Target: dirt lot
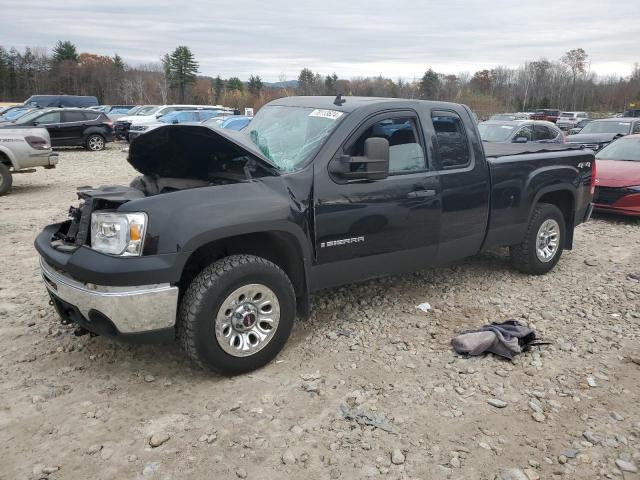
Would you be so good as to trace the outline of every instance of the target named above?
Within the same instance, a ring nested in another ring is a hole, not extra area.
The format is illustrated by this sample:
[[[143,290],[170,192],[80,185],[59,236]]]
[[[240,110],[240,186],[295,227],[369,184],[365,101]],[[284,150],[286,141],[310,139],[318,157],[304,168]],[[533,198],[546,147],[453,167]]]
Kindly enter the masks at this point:
[[[453,266],[326,291],[314,298],[312,320],[297,323],[289,343],[276,362],[252,374],[234,378],[217,377],[192,368],[176,346],[132,346],[117,344],[103,338],[75,337],[71,328],[59,325],[42,284],[32,240],[43,225],[63,218],[78,186],[128,182],[134,173],[118,146],[104,152],[62,151],[59,169],[15,177],[12,193],[0,199],[0,239],[3,246],[0,297],[0,479],[233,478],[264,479],[288,478],[543,479],[640,478],[640,419],[640,283],[627,277],[640,269],[640,222],[602,216],[577,230],[574,251],[566,252],[556,270],[544,277],[529,277],[512,271],[503,252],[483,254]],[[464,360],[453,353],[448,343],[458,329],[514,317],[530,324],[553,345],[538,347],[509,363],[491,356]],[[435,307],[426,314],[415,308],[425,300]],[[504,409],[488,404],[491,399],[503,400]]]

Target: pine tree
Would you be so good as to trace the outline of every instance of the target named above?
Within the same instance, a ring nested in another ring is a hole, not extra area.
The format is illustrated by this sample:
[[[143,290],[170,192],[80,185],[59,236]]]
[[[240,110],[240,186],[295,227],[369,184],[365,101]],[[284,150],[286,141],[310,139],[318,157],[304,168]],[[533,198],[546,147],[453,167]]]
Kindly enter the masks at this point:
[[[249,92],[253,95],[259,95],[264,86],[261,78],[257,75],[251,75],[248,82],[248,88]]]
[[[125,66],[124,62],[121,57],[117,54],[115,54],[112,60],[114,68],[119,71],[123,71],[125,70]]]
[[[244,85],[242,81],[237,77],[232,77],[227,80],[226,86],[227,90],[232,91],[237,91],[242,92],[244,88]]]
[[[425,72],[425,73],[420,82],[420,89],[421,97],[427,99],[434,99],[440,87],[440,79],[437,73],[430,68]]]
[[[187,89],[195,84],[197,79],[196,74],[198,71],[199,65],[190,49],[185,46],[178,46],[170,56],[168,61],[170,76],[170,81],[172,86],[177,88],[179,97],[179,102],[184,104],[186,96]]]
[[[222,95],[224,88],[224,82],[219,75],[215,78],[214,85],[214,101],[217,105],[218,104]]]
[[[56,64],[61,62],[66,61],[78,62],[78,58],[79,56],[75,45],[68,40],[66,41],[58,41],[53,51],[53,63]]]

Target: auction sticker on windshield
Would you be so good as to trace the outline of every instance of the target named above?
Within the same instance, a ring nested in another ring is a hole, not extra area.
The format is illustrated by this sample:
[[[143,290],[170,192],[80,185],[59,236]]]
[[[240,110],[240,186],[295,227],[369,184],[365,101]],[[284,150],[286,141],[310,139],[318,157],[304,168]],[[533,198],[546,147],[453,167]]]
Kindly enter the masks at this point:
[[[335,120],[342,116],[343,112],[336,111],[332,110],[316,109],[309,114],[310,117],[319,117],[326,118],[331,120]]]

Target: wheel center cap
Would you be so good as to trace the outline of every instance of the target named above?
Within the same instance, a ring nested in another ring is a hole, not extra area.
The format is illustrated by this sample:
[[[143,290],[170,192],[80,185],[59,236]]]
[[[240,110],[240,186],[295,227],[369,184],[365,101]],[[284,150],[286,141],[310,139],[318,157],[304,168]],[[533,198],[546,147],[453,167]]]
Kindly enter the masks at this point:
[[[254,306],[250,304],[243,304],[236,309],[233,315],[232,321],[234,329],[239,332],[245,332],[252,329],[256,323],[257,319],[257,314],[256,310]]]
[[[249,313],[245,315],[243,319],[243,325],[246,327],[251,327],[255,322],[255,316],[253,313]]]

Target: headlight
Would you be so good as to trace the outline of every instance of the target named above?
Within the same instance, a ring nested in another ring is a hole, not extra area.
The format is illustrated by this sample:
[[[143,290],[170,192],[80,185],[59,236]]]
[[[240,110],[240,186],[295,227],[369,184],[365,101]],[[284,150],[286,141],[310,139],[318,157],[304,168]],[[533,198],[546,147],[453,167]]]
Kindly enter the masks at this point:
[[[91,245],[92,249],[107,254],[125,256],[141,256],[147,221],[147,215],[144,213],[124,213],[102,212],[93,212],[91,219]]]

